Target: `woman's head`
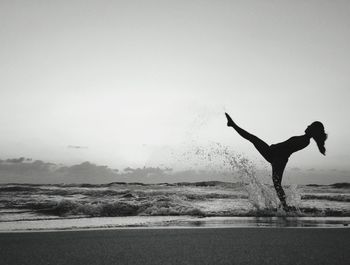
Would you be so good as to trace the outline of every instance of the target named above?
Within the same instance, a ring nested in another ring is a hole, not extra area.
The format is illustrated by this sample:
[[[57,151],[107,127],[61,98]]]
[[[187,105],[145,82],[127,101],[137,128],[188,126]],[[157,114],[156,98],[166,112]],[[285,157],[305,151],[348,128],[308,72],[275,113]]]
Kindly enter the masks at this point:
[[[325,147],[325,142],[327,138],[327,134],[325,132],[324,127],[322,123],[318,121],[316,121],[309,125],[305,131],[306,134],[314,139],[316,142],[320,152],[324,155],[326,150]]]

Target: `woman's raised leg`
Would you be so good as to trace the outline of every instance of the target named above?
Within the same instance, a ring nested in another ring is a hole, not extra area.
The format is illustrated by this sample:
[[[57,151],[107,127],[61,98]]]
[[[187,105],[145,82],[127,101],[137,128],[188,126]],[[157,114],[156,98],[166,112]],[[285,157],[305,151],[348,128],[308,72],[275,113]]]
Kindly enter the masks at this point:
[[[251,134],[238,126],[231,118],[227,113],[225,113],[228,123],[227,121],[227,126],[232,127],[236,130],[238,134],[244,138],[252,143],[259,152],[267,161],[271,163],[272,157],[271,158],[271,153],[269,145],[255,135]]]

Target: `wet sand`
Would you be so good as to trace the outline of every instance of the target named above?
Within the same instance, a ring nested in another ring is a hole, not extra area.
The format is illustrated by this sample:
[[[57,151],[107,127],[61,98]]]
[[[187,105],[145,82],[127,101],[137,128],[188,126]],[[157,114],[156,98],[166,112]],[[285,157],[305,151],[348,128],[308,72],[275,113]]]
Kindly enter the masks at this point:
[[[14,233],[0,233],[0,256],[2,265],[50,264],[65,265],[83,265],[94,264],[99,265],[120,264],[159,265],[172,264],[196,264],[200,265],[209,264],[215,265],[226,264],[318,264],[350,264],[350,229],[344,228],[332,228],[328,229],[320,228],[229,228],[179,229],[126,229],[85,231]]]

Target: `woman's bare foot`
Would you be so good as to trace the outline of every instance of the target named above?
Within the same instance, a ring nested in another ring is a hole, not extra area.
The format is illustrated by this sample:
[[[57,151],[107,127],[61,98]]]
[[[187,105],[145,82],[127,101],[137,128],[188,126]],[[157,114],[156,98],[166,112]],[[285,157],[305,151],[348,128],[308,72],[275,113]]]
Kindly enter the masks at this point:
[[[286,204],[283,205],[283,210],[286,212],[293,212],[297,211],[297,208],[295,206],[291,206]]]
[[[297,211],[297,208],[294,206],[288,206],[288,210],[286,210],[292,212],[290,211],[294,212]]]
[[[225,113],[227,120],[227,126],[229,127],[233,127],[234,123],[230,116],[229,117],[229,113],[228,115],[225,111]]]

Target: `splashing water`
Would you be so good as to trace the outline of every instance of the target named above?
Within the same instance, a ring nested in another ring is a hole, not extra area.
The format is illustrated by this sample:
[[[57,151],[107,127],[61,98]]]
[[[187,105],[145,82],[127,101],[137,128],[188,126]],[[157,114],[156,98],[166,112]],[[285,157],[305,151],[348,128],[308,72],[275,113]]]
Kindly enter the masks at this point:
[[[187,144],[187,150],[178,155],[178,161],[190,161],[197,167],[218,172],[225,172],[232,175],[242,183],[248,195],[248,200],[258,212],[276,212],[277,208],[277,215],[284,215],[285,213],[282,209],[274,187],[270,184],[263,183],[261,176],[258,177],[255,163],[242,155],[235,152],[229,147],[220,143],[211,143],[207,146],[199,145],[194,142]],[[297,190],[297,185],[291,185],[288,187],[284,187],[286,194],[288,205],[293,206],[299,211],[299,206],[301,203],[301,196]]]
[[[292,186],[291,184],[288,188],[284,189],[286,190],[287,202],[288,205],[293,206],[299,211],[300,210],[301,200],[301,195],[298,191],[298,186],[294,184]]]

